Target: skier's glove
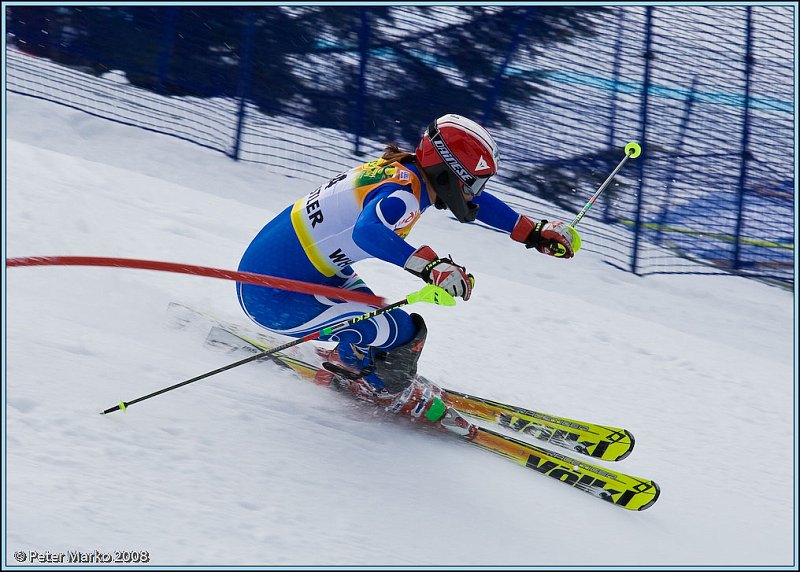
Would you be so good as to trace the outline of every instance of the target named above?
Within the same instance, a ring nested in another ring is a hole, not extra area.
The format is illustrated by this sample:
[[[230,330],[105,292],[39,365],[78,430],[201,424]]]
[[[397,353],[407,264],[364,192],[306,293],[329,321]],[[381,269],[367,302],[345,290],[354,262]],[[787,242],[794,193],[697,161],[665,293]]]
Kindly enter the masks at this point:
[[[560,258],[571,258],[580,247],[580,237],[575,229],[560,221],[554,221],[550,222],[544,219],[536,223],[522,214],[511,233],[511,238],[525,244],[527,248],[534,248],[544,254]]]
[[[469,299],[474,283],[474,277],[466,272],[465,268],[454,263],[451,258],[440,258],[429,246],[422,246],[413,253],[404,264],[404,269],[421,278],[428,283],[441,287],[451,295],[462,297],[465,301]]]

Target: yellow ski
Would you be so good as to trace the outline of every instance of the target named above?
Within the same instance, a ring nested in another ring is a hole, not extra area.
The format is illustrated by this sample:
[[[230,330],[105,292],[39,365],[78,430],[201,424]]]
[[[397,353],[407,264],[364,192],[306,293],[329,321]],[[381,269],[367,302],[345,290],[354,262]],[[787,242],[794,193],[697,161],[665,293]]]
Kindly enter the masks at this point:
[[[625,458],[632,452],[635,442],[633,435],[625,429],[570,419],[502,403],[452,390],[445,389],[445,403],[468,415],[506,427],[523,435],[529,436],[551,444],[599,459],[610,461],[619,461]]]

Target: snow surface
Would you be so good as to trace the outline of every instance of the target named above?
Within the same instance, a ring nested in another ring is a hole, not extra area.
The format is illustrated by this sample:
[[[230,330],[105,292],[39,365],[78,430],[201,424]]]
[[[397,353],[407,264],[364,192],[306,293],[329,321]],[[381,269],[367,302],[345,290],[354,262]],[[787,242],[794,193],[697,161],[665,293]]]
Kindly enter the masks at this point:
[[[204,346],[201,338],[167,327],[166,305],[173,300],[245,325],[231,282],[191,276],[111,268],[12,268],[5,270],[5,566],[14,565],[14,551],[149,550],[151,562],[162,565],[381,566],[796,566],[796,413],[793,293],[744,278],[704,276],[637,276],[611,268],[590,251],[566,262],[545,257],[484,228],[458,224],[441,211],[430,210],[408,238],[413,245],[429,244],[467,267],[478,278],[472,299],[453,308],[417,306],[429,325],[429,339],[419,367],[422,374],[446,387],[569,417],[627,427],[637,438],[635,453],[614,468],[656,480],[663,490],[659,502],[643,513],[628,512],[440,433],[423,429],[264,364],[250,364],[130,407],[126,414],[98,415],[101,410],[226,364],[232,357]],[[141,258],[235,269],[248,242],[269,219],[313,186],[175,139],[124,126],[31,98],[7,94],[6,256],[81,255]],[[364,280],[391,302],[422,285],[403,270],[371,259],[355,266]]]

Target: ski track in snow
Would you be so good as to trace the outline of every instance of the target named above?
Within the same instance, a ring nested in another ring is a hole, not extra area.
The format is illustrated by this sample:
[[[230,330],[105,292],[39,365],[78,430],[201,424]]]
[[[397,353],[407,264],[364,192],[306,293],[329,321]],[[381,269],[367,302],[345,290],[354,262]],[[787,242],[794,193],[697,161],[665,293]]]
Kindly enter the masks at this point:
[[[97,415],[104,409],[233,361],[229,355],[203,346],[203,333],[175,330],[165,323],[166,305],[173,300],[246,326],[231,282],[190,276],[109,268],[15,268],[6,270],[6,564],[17,550],[147,550],[158,565],[591,566],[790,565],[795,557],[793,293],[741,278],[705,276],[635,276],[607,266],[598,256],[583,252],[570,262],[546,258],[487,230],[460,224],[431,208],[407,240],[449,254],[477,276],[473,299],[454,308],[413,307],[425,317],[430,332],[419,372],[443,386],[560,415],[626,427],[637,437],[634,453],[615,468],[659,482],[663,495],[651,509],[640,513],[624,511],[488,453],[298,379],[270,364],[249,364],[132,406],[126,414]],[[143,258],[235,269],[248,242],[271,217],[314,186],[177,140],[118,125],[33,99],[8,94],[6,256],[79,255]],[[361,277],[390,302],[421,286],[403,270],[371,259],[355,265]]]

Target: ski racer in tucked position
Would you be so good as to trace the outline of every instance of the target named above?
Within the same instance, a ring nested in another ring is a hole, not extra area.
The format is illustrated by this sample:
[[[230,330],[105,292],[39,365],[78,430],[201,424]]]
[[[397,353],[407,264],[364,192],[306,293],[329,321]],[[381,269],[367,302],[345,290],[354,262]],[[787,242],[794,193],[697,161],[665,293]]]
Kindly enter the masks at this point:
[[[461,224],[477,220],[508,233],[511,239],[552,257],[571,258],[580,241],[576,232],[561,221],[531,220],[484,190],[487,181],[497,172],[499,155],[496,143],[486,129],[464,117],[449,113],[433,121],[423,134],[414,153],[402,151],[395,145],[388,145],[382,157],[338,175],[282,211],[261,230],[244,253],[238,270],[372,293],[350,266],[371,256],[389,262],[465,301],[470,299],[475,280],[472,274],[448,257],[442,257],[430,246],[413,247],[404,240],[428,206],[449,210]],[[320,383],[336,385],[392,411],[441,424],[448,414],[437,387],[416,378],[417,363],[426,340],[427,328],[421,316],[396,309],[319,339],[338,342],[338,346],[324,356],[326,361],[317,378]],[[374,309],[365,305],[241,283],[236,283],[240,304],[249,317],[265,329],[298,338]]]

